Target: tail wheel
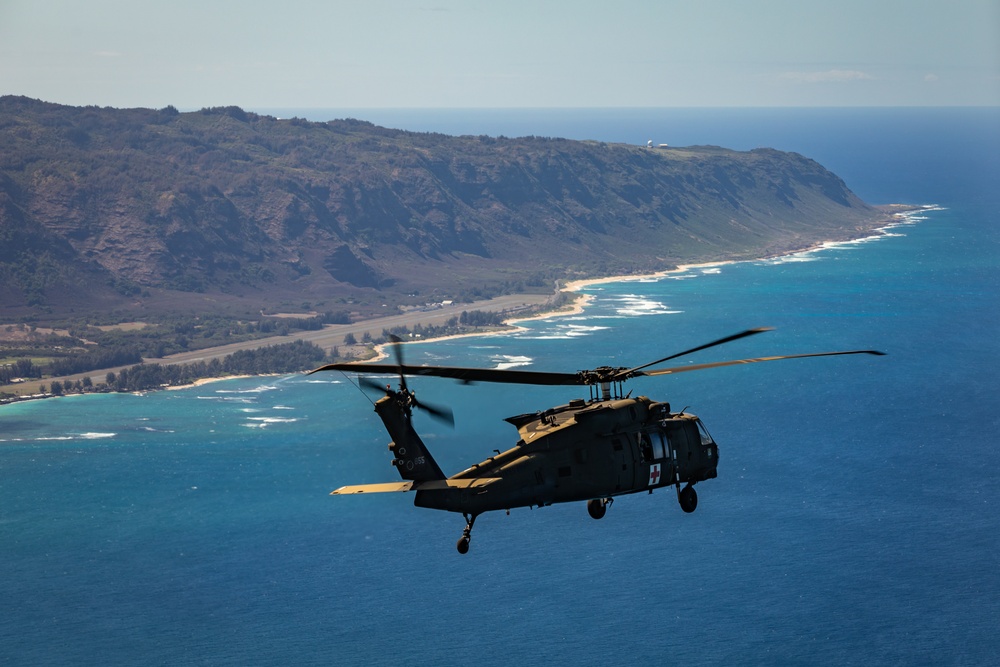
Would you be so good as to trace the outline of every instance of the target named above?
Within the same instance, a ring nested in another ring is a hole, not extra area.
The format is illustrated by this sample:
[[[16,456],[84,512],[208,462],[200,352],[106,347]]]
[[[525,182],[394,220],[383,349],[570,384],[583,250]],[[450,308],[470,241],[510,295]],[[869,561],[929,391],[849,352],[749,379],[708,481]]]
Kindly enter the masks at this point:
[[[688,485],[678,492],[678,498],[680,506],[685,513],[691,513],[695,511],[698,501],[697,494],[693,487]]]
[[[470,546],[472,529],[478,514],[463,514],[464,518],[466,518],[467,524],[462,535],[456,543],[456,547],[459,553],[464,555],[468,553]]]

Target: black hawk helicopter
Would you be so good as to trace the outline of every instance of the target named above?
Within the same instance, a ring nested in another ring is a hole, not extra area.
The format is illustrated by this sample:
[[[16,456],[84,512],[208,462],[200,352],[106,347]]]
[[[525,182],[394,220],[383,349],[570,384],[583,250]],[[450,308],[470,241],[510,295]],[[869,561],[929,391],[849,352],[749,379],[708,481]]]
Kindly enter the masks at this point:
[[[414,506],[462,513],[467,523],[456,549],[467,554],[475,519],[484,512],[586,500],[589,516],[601,520],[615,497],[674,485],[683,512],[694,512],[698,499],[693,485],[717,477],[718,447],[698,417],[683,410],[674,413],[669,404],[641,396],[622,395],[622,384],[632,378],[666,375],[732,365],[798,358],[861,354],[884,355],[874,350],[825,352],[755,358],[654,369],[649,368],[689,354],[770,330],[756,327],[637,367],[603,367],[571,373],[431,366],[408,366],[403,362],[401,339],[391,339],[396,364],[334,363],[309,372],[348,371],[364,374],[399,374],[398,391],[360,376],[359,384],[386,393],[373,404],[391,438],[392,461],[404,482],[343,486],[330,495],[415,491]],[[513,447],[448,478],[442,471],[410,423],[413,407],[454,425],[451,410],[419,402],[406,383],[406,376],[430,376],[456,379],[464,383],[483,382],[542,385],[582,385],[590,387],[590,400],[579,398],[547,410],[510,417],[505,420],[517,428],[520,438]]]

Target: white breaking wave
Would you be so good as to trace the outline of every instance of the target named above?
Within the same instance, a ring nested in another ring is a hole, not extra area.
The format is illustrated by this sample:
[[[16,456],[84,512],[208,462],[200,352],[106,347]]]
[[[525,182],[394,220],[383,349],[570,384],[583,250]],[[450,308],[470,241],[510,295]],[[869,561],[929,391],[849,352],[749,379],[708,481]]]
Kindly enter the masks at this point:
[[[947,210],[937,205],[924,205],[920,209],[899,214],[896,220],[879,229],[875,234],[857,239],[823,243],[819,247],[806,251],[764,260],[763,263],[767,265],[778,265],[788,263],[810,262],[819,260],[817,253],[822,250],[835,249],[853,249],[865,244],[885,238],[900,237],[906,237],[902,232],[889,232],[888,230],[911,225],[929,219],[925,212]]]
[[[531,357],[512,355],[501,355],[498,357],[494,357],[493,360],[495,370],[504,370],[522,366],[530,365],[533,361]]]
[[[270,385],[262,385],[257,387],[248,389],[232,390],[219,389],[214,393],[221,394],[256,394],[268,391],[277,390],[277,387]]]
[[[637,316],[671,314],[678,314],[684,312],[682,311],[669,309],[666,305],[658,301],[636,295],[626,295],[619,299],[625,305],[616,310],[617,314],[625,316]]]
[[[582,334],[604,330],[608,329],[609,327],[597,325],[582,325],[571,324],[567,325],[561,325],[574,331],[575,332]]]
[[[592,333],[608,329],[608,326],[573,324],[558,324],[551,328],[539,332],[533,335],[525,335],[521,337],[531,340],[566,340],[588,336]],[[574,318],[578,321],[584,321],[588,318]]]
[[[239,396],[198,396],[197,400],[213,400],[233,403],[254,404],[257,400],[254,398],[250,398]]]
[[[526,336],[525,338],[528,340],[571,340],[574,338],[567,334],[561,334],[554,333],[550,334],[544,334],[533,336]]]
[[[623,309],[618,311],[620,315],[628,317],[635,316],[657,315],[674,314],[681,314],[685,311],[679,310],[662,309],[658,310],[647,310],[643,309],[639,310]]]
[[[292,423],[300,420],[296,418],[258,417],[250,417],[249,422],[242,425],[252,428],[265,428],[273,424],[284,423]]]
[[[569,340],[587,336],[595,332],[608,329],[611,327],[596,325],[589,325],[568,323],[566,324],[556,324],[555,326],[536,333],[522,333],[519,337],[530,340]],[[576,321],[586,321],[590,318],[580,317],[574,318],[566,318]]]
[[[148,426],[141,426],[138,430],[149,432],[164,433],[175,433],[174,429],[160,429]]]
[[[814,256],[811,254],[800,253],[800,254],[787,255],[778,257],[765,261],[764,264],[777,266],[778,265],[794,263],[804,263],[817,261],[819,258]]]

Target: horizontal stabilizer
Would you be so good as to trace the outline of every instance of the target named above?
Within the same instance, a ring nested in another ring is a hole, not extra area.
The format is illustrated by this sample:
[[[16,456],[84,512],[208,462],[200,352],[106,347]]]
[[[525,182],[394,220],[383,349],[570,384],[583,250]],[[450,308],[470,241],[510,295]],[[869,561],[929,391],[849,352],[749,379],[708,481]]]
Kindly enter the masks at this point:
[[[402,482],[380,483],[344,486],[332,491],[330,495],[347,495],[367,493],[396,492],[406,492],[411,490],[414,484],[411,480]]]
[[[350,495],[368,493],[403,492],[420,490],[425,491],[474,488],[482,488],[500,479],[498,478],[473,478],[471,479],[449,479],[420,482],[411,481],[354,485],[340,487],[331,493],[331,495]]]

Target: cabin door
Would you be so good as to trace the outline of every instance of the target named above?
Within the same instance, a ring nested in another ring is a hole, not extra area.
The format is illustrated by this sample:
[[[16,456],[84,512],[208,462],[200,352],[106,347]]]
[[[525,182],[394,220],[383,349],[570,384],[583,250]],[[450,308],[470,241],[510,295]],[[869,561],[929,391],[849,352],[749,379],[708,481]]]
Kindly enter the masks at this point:
[[[674,453],[664,431],[658,430],[650,436],[653,442],[654,455],[658,460],[662,460],[662,478],[661,483],[672,484],[676,482],[676,466]]]
[[[618,477],[615,491],[624,491],[634,488],[637,469],[641,466],[638,443],[631,436],[623,435],[614,438],[614,463]]]

